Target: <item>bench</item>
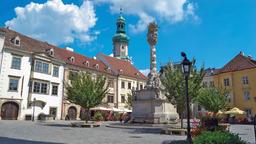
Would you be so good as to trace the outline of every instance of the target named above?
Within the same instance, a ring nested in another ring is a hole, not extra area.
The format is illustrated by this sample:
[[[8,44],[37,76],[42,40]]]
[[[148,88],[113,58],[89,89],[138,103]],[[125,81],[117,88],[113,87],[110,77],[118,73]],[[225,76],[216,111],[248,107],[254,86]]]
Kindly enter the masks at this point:
[[[162,130],[164,134],[175,135],[186,135],[187,131],[186,129],[180,129],[170,128],[166,128],[168,129],[163,130],[165,129]]]

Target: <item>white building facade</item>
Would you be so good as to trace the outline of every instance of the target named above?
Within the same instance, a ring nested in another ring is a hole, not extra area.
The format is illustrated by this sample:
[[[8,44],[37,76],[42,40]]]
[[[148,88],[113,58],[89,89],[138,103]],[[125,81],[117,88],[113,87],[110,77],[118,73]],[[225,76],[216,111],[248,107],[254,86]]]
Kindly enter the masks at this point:
[[[8,29],[3,28],[0,30],[5,32],[4,36],[0,40],[0,45],[2,44],[3,46],[1,61],[0,84],[0,105],[1,113],[0,118],[8,120],[9,119],[15,120],[16,119],[21,120],[28,119],[38,119],[40,114],[59,119],[61,118],[61,109],[63,90],[63,81],[64,63],[54,58],[54,49],[49,47],[45,43],[45,47],[39,42]],[[4,44],[1,43],[4,38]]]

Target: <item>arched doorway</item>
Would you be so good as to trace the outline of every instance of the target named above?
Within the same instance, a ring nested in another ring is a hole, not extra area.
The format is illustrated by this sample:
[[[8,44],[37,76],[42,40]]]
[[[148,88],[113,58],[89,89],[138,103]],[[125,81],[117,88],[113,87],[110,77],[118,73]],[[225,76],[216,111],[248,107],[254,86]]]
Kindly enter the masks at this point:
[[[69,120],[76,120],[77,113],[77,109],[73,106],[71,106],[70,108],[69,106],[68,112],[68,116]]]
[[[7,102],[3,104],[1,110],[1,116],[2,120],[17,120],[19,108],[19,105],[17,103],[13,102]]]

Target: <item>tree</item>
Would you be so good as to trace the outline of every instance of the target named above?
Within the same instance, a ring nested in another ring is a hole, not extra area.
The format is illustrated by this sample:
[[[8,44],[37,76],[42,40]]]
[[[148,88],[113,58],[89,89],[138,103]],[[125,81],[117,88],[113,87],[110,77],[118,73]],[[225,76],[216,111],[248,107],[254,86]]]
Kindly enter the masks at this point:
[[[127,95],[127,99],[125,101],[126,106],[124,107],[128,108],[132,108],[132,104],[133,98],[135,94],[135,90],[132,90],[130,94],[129,92]]]
[[[174,67],[172,63],[168,63],[168,64],[162,67],[161,68],[160,72],[161,76],[161,81],[165,88],[165,94],[168,100],[174,105],[176,105],[177,111],[178,114],[181,119],[181,127],[183,127],[183,116],[186,106],[185,107],[186,102],[185,89],[185,80],[181,69],[181,65],[175,65]],[[198,71],[195,65],[195,61],[193,58],[192,62],[191,71],[191,75],[189,79],[188,84],[189,89],[188,92],[190,99],[190,101],[194,102],[199,93],[199,91],[202,87],[202,85],[201,85],[204,75],[204,67],[201,67]]]
[[[214,113],[214,117],[218,112],[220,110],[226,109],[228,105],[228,101],[226,96],[228,95],[228,91],[225,89],[223,89],[211,87],[212,88],[204,88],[200,90],[200,93],[198,97],[197,96],[197,101],[199,105],[203,106],[206,110]]]
[[[97,78],[93,79],[91,75],[86,73],[81,72],[71,78],[69,83],[66,83],[67,95],[67,99],[71,102],[75,104],[79,105],[85,109],[87,114],[86,121],[87,124],[89,117],[89,109],[98,105],[101,104],[103,99],[108,92],[108,85],[106,85],[106,78],[103,76],[98,76]]]

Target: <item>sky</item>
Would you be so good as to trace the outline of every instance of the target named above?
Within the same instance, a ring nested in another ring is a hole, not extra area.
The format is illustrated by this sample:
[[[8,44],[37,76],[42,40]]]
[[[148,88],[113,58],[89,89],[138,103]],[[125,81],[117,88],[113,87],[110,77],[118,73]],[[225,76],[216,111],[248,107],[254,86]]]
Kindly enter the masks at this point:
[[[198,67],[204,65],[207,69],[208,67],[221,68],[242,50],[245,55],[250,55],[255,58],[256,56],[256,0],[163,0],[159,1],[153,0],[89,0],[91,1],[78,0],[0,0],[0,26],[3,27],[9,26],[9,28],[32,37],[58,46],[62,48],[71,47],[77,52],[89,57],[92,57],[101,52],[108,55],[112,53],[112,37],[115,33],[116,29],[115,23],[120,13],[120,8],[123,9],[122,15],[126,20],[126,30],[127,34],[130,38],[129,47],[129,56],[131,56],[135,66],[140,70],[147,72],[149,68],[149,55],[150,51],[149,46],[146,40],[147,28],[149,22],[156,21],[159,27],[158,36],[158,42],[156,46],[158,68],[170,61],[174,62],[178,62],[182,60],[179,52],[185,51],[190,59],[195,58]]]

